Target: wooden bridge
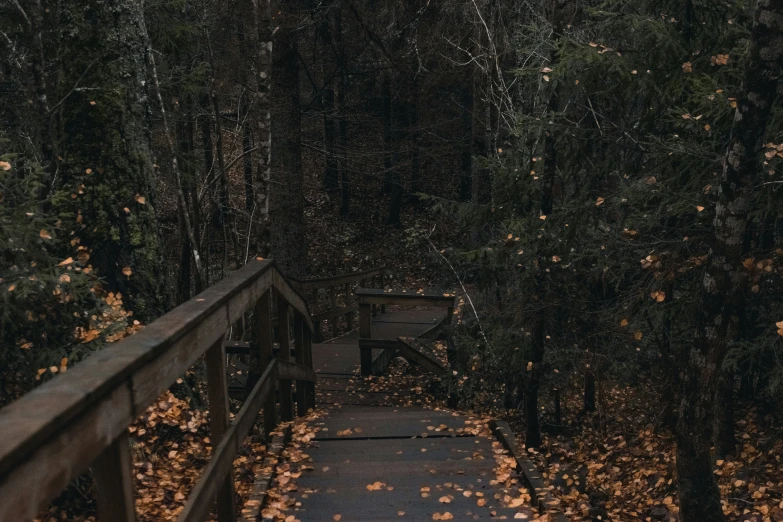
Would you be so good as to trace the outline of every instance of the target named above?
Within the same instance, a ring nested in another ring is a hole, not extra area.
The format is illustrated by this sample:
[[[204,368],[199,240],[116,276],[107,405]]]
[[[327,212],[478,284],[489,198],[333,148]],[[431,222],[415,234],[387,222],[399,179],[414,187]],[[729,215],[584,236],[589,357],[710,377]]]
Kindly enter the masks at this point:
[[[363,377],[381,374],[397,355],[438,375],[447,372],[442,361],[426,347],[451,321],[456,297],[451,293],[384,289],[384,269],[300,282],[286,279],[272,261],[254,261],[130,337],[92,355],[64,375],[55,378],[0,411],[0,522],[31,520],[78,475],[89,468],[96,483],[98,514],[100,522],[129,522],[136,519],[128,426],[181,376],[203,358],[207,380],[212,446],[212,457],[178,517],[178,521],[200,521],[215,518],[220,522],[263,519],[269,477],[260,477],[260,497],[238,508],[231,468],[244,439],[261,415],[268,438],[279,424],[316,409],[325,411],[313,427],[312,470],[300,476],[293,515],[298,520],[424,520],[439,519],[534,518],[551,507],[552,499],[534,469],[520,454],[505,423],[488,424],[455,412],[395,404],[388,391],[376,392]],[[499,454],[521,472],[519,476],[496,478]],[[229,414],[229,396],[243,402],[233,420]],[[386,306],[416,308],[387,310]]]

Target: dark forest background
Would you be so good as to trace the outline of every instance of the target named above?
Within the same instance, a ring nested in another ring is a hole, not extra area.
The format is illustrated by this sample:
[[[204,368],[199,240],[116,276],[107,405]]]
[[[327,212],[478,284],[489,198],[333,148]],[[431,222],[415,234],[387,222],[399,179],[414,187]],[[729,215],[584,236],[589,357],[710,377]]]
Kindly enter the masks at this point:
[[[743,471],[744,486],[717,485],[713,463],[765,453],[780,472],[783,239],[783,113],[779,94],[783,44],[783,3],[779,0],[543,0],[366,1],[132,0],[2,0],[0,15],[0,404],[8,402],[105,345],[142,327],[256,257],[274,257],[291,277],[314,277],[386,265],[397,272],[398,285],[455,288],[471,296],[449,341],[459,354],[451,389],[463,406],[503,411],[516,420],[528,448],[547,448],[561,460],[568,451],[589,453],[619,434],[658,432],[677,465],[652,459],[632,466],[668,469],[675,480],[651,485],[653,504],[688,521],[783,519],[780,491],[762,494],[774,511],[725,498],[759,498],[746,485],[760,470]],[[578,493],[573,510],[588,521],[600,515],[614,487]],[[679,493],[679,513],[660,499]]]

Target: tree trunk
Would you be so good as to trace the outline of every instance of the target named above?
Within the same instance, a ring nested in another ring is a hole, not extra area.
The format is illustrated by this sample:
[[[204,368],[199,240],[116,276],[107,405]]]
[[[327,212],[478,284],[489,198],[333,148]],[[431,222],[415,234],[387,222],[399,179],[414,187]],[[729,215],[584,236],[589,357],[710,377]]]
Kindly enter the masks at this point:
[[[540,430],[538,398],[541,378],[543,371],[542,367],[545,353],[544,341],[545,335],[544,331],[545,327],[543,314],[540,314],[535,320],[531,334],[532,340],[531,347],[530,362],[528,369],[527,383],[525,393],[524,412],[526,427],[525,445],[529,448],[539,448],[542,442]]]
[[[256,37],[253,70],[256,77],[255,89],[251,91],[252,98],[250,119],[259,149],[255,155],[257,162],[253,178],[253,204],[248,255],[258,255],[268,257],[270,250],[270,209],[271,163],[272,158],[271,121],[272,66],[273,36],[271,6],[270,0],[253,0]]]
[[[280,137],[275,152],[279,161],[272,173],[275,190],[271,195],[271,212],[273,217],[272,234],[272,254],[288,276],[304,277],[306,265],[306,248],[304,232],[304,177],[301,161],[301,119],[299,99],[299,66],[297,33],[294,29],[286,28],[279,31],[281,35],[279,45],[281,52],[280,60],[276,65],[279,69],[280,96],[276,105],[281,108],[281,119],[276,122],[274,135]]]
[[[715,453],[717,457],[723,458],[730,454],[734,454],[737,441],[735,436],[734,421],[734,389],[735,379],[733,370],[725,370],[721,372],[715,399],[714,438]]]
[[[591,371],[585,375],[584,388],[584,394],[583,398],[584,410],[587,414],[596,410],[596,386],[594,373]]]
[[[458,192],[460,201],[467,201],[471,200],[472,186],[473,156],[472,150],[473,136],[473,94],[471,85],[462,86],[461,93],[461,110],[460,108],[462,127],[461,173],[459,180]]]
[[[340,192],[341,196],[340,215],[346,217],[350,213],[351,188],[349,171],[348,150],[347,101],[349,81],[343,36],[341,11],[338,7],[335,17],[335,41],[338,51],[338,66],[340,73],[340,81],[337,95],[340,162],[339,160],[340,178]]]
[[[721,522],[725,520],[720,501],[720,493],[712,468],[712,412],[722,366],[729,342],[736,331],[741,304],[741,295],[744,289],[740,279],[743,241],[747,226],[750,201],[757,176],[758,159],[783,63],[783,0],[759,0],[747,55],[743,85],[728,146],[715,209],[712,244],[704,276],[697,318],[696,340],[688,356],[683,385],[677,433],[677,455],[678,489],[682,522]]]
[[[60,50],[62,86],[72,86],[79,82],[92,88],[61,94],[63,119],[61,182],[63,189],[83,194],[67,205],[77,217],[73,232],[90,251],[92,263],[106,283],[107,290],[121,293],[125,303],[139,320],[148,323],[165,312],[171,301],[166,282],[168,271],[163,262],[163,252],[155,213],[154,175],[148,118],[149,100],[146,54],[149,44],[145,35],[142,3],[128,0],[118,0],[110,5],[96,0],[74,0],[62,6],[62,43]],[[89,67],[96,56],[101,58],[101,67]]]

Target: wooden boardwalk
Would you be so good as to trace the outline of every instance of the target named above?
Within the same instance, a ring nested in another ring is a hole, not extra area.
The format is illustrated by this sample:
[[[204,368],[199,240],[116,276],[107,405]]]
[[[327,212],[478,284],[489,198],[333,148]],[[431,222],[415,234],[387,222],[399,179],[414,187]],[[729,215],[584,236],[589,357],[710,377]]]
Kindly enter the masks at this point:
[[[309,424],[316,434],[315,438],[303,451],[310,456],[312,469],[304,472],[295,481],[293,509],[285,512],[304,522],[314,521],[469,520],[535,518],[527,493],[516,478],[498,477],[499,470],[506,469],[495,460],[504,458],[501,449],[483,420],[449,411],[423,408],[410,400],[410,389],[387,387],[381,392],[372,384],[379,379],[366,380],[359,376],[358,334],[352,332],[331,342],[313,345],[314,368],[318,373],[316,403],[323,414]],[[373,337],[392,338],[403,336],[414,337],[428,330],[443,317],[443,310],[423,310],[388,312],[373,321]]]

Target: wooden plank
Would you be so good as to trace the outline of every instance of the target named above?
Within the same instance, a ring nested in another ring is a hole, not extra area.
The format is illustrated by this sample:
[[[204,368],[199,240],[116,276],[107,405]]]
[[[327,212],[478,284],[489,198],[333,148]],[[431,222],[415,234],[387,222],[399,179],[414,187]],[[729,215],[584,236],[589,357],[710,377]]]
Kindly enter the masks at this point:
[[[446,369],[435,359],[426,354],[421,351],[414,345],[414,341],[403,338],[399,338],[399,355],[411,362],[416,364],[437,375],[442,375],[446,373]]]
[[[360,338],[371,339],[371,329],[372,319],[371,314],[372,312],[370,304],[360,304],[360,333],[359,331]],[[372,348],[368,347],[360,348],[360,358],[361,374],[364,376],[372,375],[372,364],[373,360],[372,353]]]
[[[287,282],[271,261],[251,261],[247,265],[135,334],[91,356],[64,375],[45,384],[0,411],[0,497],[3,501],[0,511],[9,520],[33,518],[39,506],[47,501],[82,471],[141,413],[211,346],[222,337],[223,333],[272,286],[304,316],[308,329],[312,327],[306,302]],[[130,391],[130,397],[118,404],[114,401]],[[84,419],[91,419],[89,429],[80,423]],[[15,502],[5,502],[10,496]]]
[[[229,426],[229,405],[225,366],[226,358],[222,338],[211,347],[205,355],[205,360],[207,372],[207,386],[209,405],[209,411],[211,431],[211,438],[213,445],[218,445],[223,441]],[[219,522],[233,522],[236,518],[234,506],[234,485],[232,469],[224,475],[219,475],[214,478],[220,483],[217,494],[217,513]]]
[[[126,430],[106,448],[91,466],[92,474],[96,484],[98,511],[98,520],[102,522],[135,522],[136,517],[129,436]]]
[[[0,476],[0,521],[14,522],[36,518],[42,506],[66,487],[76,475],[84,471],[109,445],[126,431],[128,425],[135,419],[130,382],[125,382],[92,408],[83,412],[53,434],[33,452],[26,454],[27,458]],[[72,399],[67,390],[57,388],[61,395],[53,399],[46,394],[36,394],[48,402],[26,401],[29,406],[37,408],[29,411],[30,420],[14,416],[0,416],[1,432],[10,432],[15,427],[37,428],[40,422],[40,412],[52,412],[52,403],[67,402]],[[71,371],[51,381],[65,380]],[[20,422],[21,426],[9,425],[10,419]]]
[[[372,367],[373,375],[381,375],[389,365],[393,361],[396,356],[398,352],[398,348],[396,346],[393,348],[389,348],[384,350],[373,360]]]
[[[418,292],[409,292],[397,290],[387,291],[383,289],[361,288],[356,291],[360,304],[383,305],[418,306],[445,307],[444,308],[454,307],[455,299],[454,294],[449,292],[430,291]]]
[[[4,476],[14,465],[23,460],[72,419],[102,400],[135,371],[168,349],[182,349],[181,339],[193,330],[193,324],[201,323],[222,311],[225,304],[238,291],[235,287],[249,284],[274,265],[268,261],[251,263],[181,306],[157,320],[132,336],[95,353],[63,375],[46,383],[0,410],[0,425],[4,427],[0,432],[0,476]],[[204,351],[221,335],[222,330],[211,336],[212,340],[204,343]],[[148,404],[138,404],[138,411],[142,413]],[[170,386],[169,381],[162,386]]]
[[[237,425],[237,429],[239,434],[239,440],[243,440],[245,436],[249,433],[258,415],[258,413],[270,397],[274,400],[274,388],[278,374],[278,360],[273,360],[269,365],[262,376],[248,395],[240,410],[234,419],[233,424]],[[275,430],[276,426],[273,426],[269,433]]]
[[[279,379],[284,380],[292,380],[312,382],[316,382],[317,379],[317,375],[315,371],[307,366],[293,362],[287,361],[282,361],[278,359],[278,371]]]
[[[315,289],[330,288],[330,287],[350,283],[357,283],[371,277],[374,277],[387,271],[387,268],[378,268],[369,270],[338,275],[337,276],[322,278],[313,278],[301,280],[292,279],[302,291],[307,291]]]
[[[220,478],[231,472],[233,468],[233,462],[238,452],[239,444],[250,430],[257,416],[259,407],[272,392],[277,373],[277,361],[274,361],[267,369],[257,383],[250,395],[226,433],[222,442],[214,447],[212,457],[206,467],[199,481],[193,489],[183,510],[178,518],[178,522],[202,522],[210,513],[214,498],[221,486]]]
[[[275,435],[268,444],[268,452],[262,464],[260,473],[256,475],[253,487],[248,496],[240,515],[239,522],[258,522],[261,518],[261,510],[267,498],[266,494],[276,474],[276,466],[287,443],[290,439],[292,430],[291,425],[288,425],[282,434]]]
[[[347,306],[339,307],[320,313],[311,317],[314,322],[317,322],[353,313],[357,311],[359,306],[357,301]]]
[[[290,346],[289,304],[283,295],[279,294],[277,299],[279,320],[278,333],[278,342],[280,347],[285,347]],[[293,419],[292,383],[291,379],[280,379],[279,383],[281,410],[281,420],[285,422]],[[277,357],[279,362],[284,363],[289,362],[290,358],[290,350],[286,349],[279,349]]]

